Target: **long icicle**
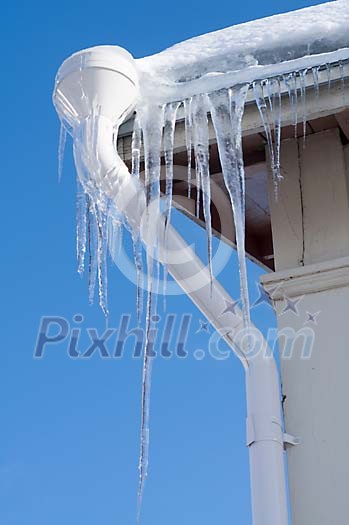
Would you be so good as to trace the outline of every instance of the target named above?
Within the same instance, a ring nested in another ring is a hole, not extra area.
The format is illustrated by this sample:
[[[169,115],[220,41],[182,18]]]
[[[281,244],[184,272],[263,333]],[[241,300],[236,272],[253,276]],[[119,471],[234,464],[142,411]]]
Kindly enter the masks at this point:
[[[187,187],[188,185],[187,194],[189,200],[191,197],[191,181],[192,159],[192,119],[191,108],[192,100],[191,98],[184,101],[185,125],[185,137],[186,141],[187,161]]]
[[[267,105],[265,99],[262,82],[253,82],[253,86],[255,99],[260,115],[265,132],[267,140],[273,179],[275,193],[277,194],[277,184],[278,184],[276,171],[275,168],[275,154],[274,150],[272,132],[269,120],[269,113]]]
[[[88,246],[89,254],[88,277],[89,303],[93,304],[94,300],[95,288],[97,276],[97,253],[98,245],[97,224],[94,204],[90,201],[89,211],[88,218]]]
[[[76,209],[76,247],[78,266],[78,272],[81,277],[84,273],[85,265],[86,246],[87,240],[87,225],[89,204],[89,200],[87,195],[82,186],[78,177],[77,178],[77,186]]]
[[[154,259],[157,253],[158,227],[160,211],[160,159],[163,127],[164,107],[152,107],[146,109],[144,114],[140,114],[141,124],[143,132],[145,163],[145,179],[147,208],[144,227],[147,240],[147,255],[148,289],[144,352],[143,361],[142,384],[141,419],[140,453],[139,460],[139,477],[137,511],[137,523],[140,519],[144,486],[147,475],[149,458],[149,433],[150,399],[152,367],[152,356],[150,352],[149,339],[154,312],[153,289],[158,292],[158,282],[154,282],[154,267],[158,270],[158,264],[154,264]],[[155,279],[158,279],[158,271]]]
[[[134,123],[132,138],[132,174],[139,178],[140,172],[140,160],[141,156],[142,136],[142,132],[138,115],[137,114]]]
[[[173,184],[173,155],[174,139],[176,119],[177,113],[180,103],[171,103],[166,106],[164,117],[164,133],[163,142],[165,165],[166,174],[165,193],[165,200],[164,217],[165,221],[164,236],[164,255],[167,256],[167,236],[168,226],[170,222],[172,204]],[[164,301],[165,303],[168,268],[166,258],[163,265],[163,291]]]
[[[245,183],[242,146],[242,120],[246,98],[248,90],[248,84],[233,91],[223,90],[210,96],[211,115],[215,130],[225,184],[229,194],[234,214],[235,231],[239,265],[243,317],[246,330],[250,328],[250,312],[247,279],[247,273],[245,253]]]
[[[207,95],[199,95],[193,98],[192,105],[192,117],[193,125],[194,147],[195,161],[197,176],[202,192],[204,216],[208,242],[208,265],[212,283],[213,276],[212,261],[212,236],[211,213],[211,191],[210,180],[209,151],[208,114],[208,104]]]

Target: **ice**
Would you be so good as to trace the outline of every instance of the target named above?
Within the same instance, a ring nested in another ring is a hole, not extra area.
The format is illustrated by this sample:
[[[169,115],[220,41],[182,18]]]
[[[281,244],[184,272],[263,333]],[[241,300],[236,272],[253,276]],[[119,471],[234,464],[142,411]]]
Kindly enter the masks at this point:
[[[185,133],[187,156],[187,180],[188,190],[187,194],[189,199],[191,198],[191,180],[192,158],[192,121],[191,108],[192,100],[191,98],[184,101],[185,126]]]
[[[63,122],[61,122],[60,127],[59,141],[58,152],[58,180],[61,181],[63,169],[64,154],[65,150],[67,135],[67,131],[65,126]]]
[[[140,324],[142,316],[143,308],[143,267],[142,246],[141,241],[139,235],[135,233],[133,239],[133,244],[134,258],[137,274],[137,299],[136,303],[137,317],[138,324]]]
[[[149,423],[152,364],[153,356],[149,353],[150,335],[153,317],[156,311],[156,296],[159,285],[159,268],[157,259],[158,238],[165,233],[158,231],[160,208],[160,163],[164,121],[164,106],[149,107],[141,108],[140,115],[140,122],[143,134],[145,170],[145,182],[147,209],[143,224],[143,238],[147,239],[146,249],[147,271],[147,287],[148,291],[147,298],[144,355],[143,366],[141,414],[141,429],[139,467],[138,506],[138,522],[140,516],[144,486],[148,471],[149,453]]]
[[[159,100],[162,96],[168,102],[174,97],[182,100],[199,93],[210,92],[221,88],[262,79],[320,65],[330,61],[342,60],[349,57],[349,13],[348,0],[339,0],[234,26],[193,38],[173,46],[158,54],[137,60],[143,89],[150,98],[152,93]]]
[[[319,68],[317,67],[313,67],[312,70],[313,79],[315,94],[316,94],[317,102],[319,99]]]
[[[165,222],[165,228],[166,228],[170,220],[172,202],[173,180],[173,157],[174,137],[176,118],[178,108],[181,103],[171,103],[165,107],[164,126],[164,133],[163,144],[166,173],[165,200],[165,208],[164,212]]]
[[[269,80],[262,82],[258,81],[253,83],[254,95],[266,136],[270,158],[270,162],[274,184],[275,193],[277,196],[277,187],[279,176],[279,167],[277,163],[272,132],[273,130],[272,125],[275,132],[275,123],[272,118],[273,112],[272,100],[271,98]],[[264,86],[266,85],[269,93],[266,98],[264,94]],[[276,147],[278,153],[281,146],[278,143]],[[279,124],[279,117],[277,123]],[[277,134],[279,140],[279,133],[278,135]]]
[[[170,103],[165,107],[164,122],[164,128],[163,145],[166,175],[165,190],[165,202],[164,215],[165,223],[164,238],[165,253],[168,251],[166,250],[167,244],[167,232],[171,214],[173,186],[173,157],[174,139],[176,119],[177,113],[180,103]],[[167,261],[164,262],[163,281],[163,285],[164,305],[165,301],[168,269]]]
[[[307,94],[313,89],[318,99],[325,75],[330,90],[335,77],[331,71],[335,63],[343,91],[349,54],[349,12],[347,0],[338,1],[229,28],[184,42],[152,57],[137,60],[140,90],[132,136],[132,174],[138,185],[143,186],[143,176],[140,172],[144,154],[144,175],[145,205],[140,206],[139,220],[129,224],[128,217],[118,214],[114,198],[121,185],[115,178],[114,168],[106,172],[101,169],[97,147],[101,109],[97,106],[88,114],[89,99],[82,89],[82,80],[78,79],[88,115],[72,133],[74,141],[74,156],[78,177],[77,204],[77,242],[78,270],[81,275],[86,265],[85,260],[88,252],[89,301],[93,302],[97,280],[99,305],[107,316],[107,249],[116,260],[120,250],[123,228],[130,230],[133,242],[133,254],[137,275],[137,320],[141,323],[143,307],[143,288],[147,289],[145,324],[146,335],[143,358],[138,500],[138,522],[140,517],[144,486],[148,474],[150,398],[153,357],[153,330],[159,287],[159,239],[166,239],[166,230],[171,218],[174,170],[174,141],[176,120],[184,120],[185,140],[184,148],[187,154],[188,197],[192,198],[191,175],[194,158],[196,174],[196,215],[201,213],[201,202],[206,225],[209,268],[212,276],[211,186],[209,164],[210,118],[214,127],[224,182],[231,201],[234,219],[244,325],[250,329],[250,313],[245,250],[245,182],[242,143],[242,120],[246,101],[257,105],[266,137],[276,195],[281,173],[280,153],[282,105],[288,92],[290,110],[296,138],[298,122],[302,120],[304,140],[307,126]],[[165,165],[165,180],[163,206],[164,220],[160,221],[160,180],[162,159]],[[59,174],[62,170],[66,127],[61,127],[58,157]],[[163,257],[164,273],[164,293],[166,293],[167,259]],[[113,129],[116,144],[118,126]],[[141,239],[145,246],[144,255]]]
[[[76,209],[76,245],[77,253],[78,269],[78,273],[82,276],[84,272],[85,264],[86,247],[87,237],[87,221],[89,206],[89,200],[87,195],[83,189],[79,179],[77,179],[77,186]]]
[[[287,88],[289,97],[291,110],[294,116],[294,124],[295,138],[297,138],[298,113],[298,97],[297,76],[297,72],[293,72],[283,76],[283,79]]]
[[[99,286],[98,287],[99,304],[102,310],[106,317],[108,316],[107,291],[108,290],[107,283],[107,248],[108,244],[107,231],[107,226],[106,215],[98,210],[96,210],[97,232],[97,259],[98,281]]]
[[[300,88],[301,96],[302,114],[302,118],[303,138],[303,145],[305,145],[306,135],[307,117],[306,96],[306,76],[308,72],[306,68],[305,70],[301,71],[300,74]]]
[[[94,205],[91,201],[90,203],[88,219],[88,250],[89,254],[88,277],[89,301],[90,304],[93,304],[94,300],[95,289],[97,276],[97,259],[98,241],[97,226]]]
[[[245,183],[242,144],[242,120],[246,98],[248,90],[248,84],[233,90],[223,90],[210,96],[211,115],[216,134],[223,175],[226,187],[229,194],[234,214],[235,231],[239,265],[242,307],[245,327],[250,328],[250,314],[247,277],[245,243]]]
[[[134,124],[132,139],[132,174],[139,178],[140,172],[140,163],[141,151],[142,139],[141,128],[138,116],[138,114],[135,119]]]
[[[210,180],[209,157],[209,145],[208,118],[207,114],[208,110],[208,99],[207,95],[198,95],[192,99],[192,112],[193,140],[197,178],[197,191],[199,196],[202,189],[203,209],[207,234],[208,252],[208,262],[211,279],[213,275],[212,268],[212,237],[211,214],[211,193]],[[197,217],[199,214],[199,197],[197,197]]]
[[[327,63],[325,64],[327,76],[328,91],[330,91],[331,87],[331,65]]]

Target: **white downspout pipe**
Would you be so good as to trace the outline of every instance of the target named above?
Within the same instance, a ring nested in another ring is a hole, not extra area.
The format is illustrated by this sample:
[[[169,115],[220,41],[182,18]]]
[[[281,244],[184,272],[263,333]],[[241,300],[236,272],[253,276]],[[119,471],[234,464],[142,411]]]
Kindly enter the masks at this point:
[[[166,247],[173,256],[167,261],[169,273],[225,340],[243,364],[246,374],[247,412],[247,444],[249,448],[253,525],[288,525],[288,519],[284,456],[284,436],[282,428],[281,401],[278,373],[274,358],[262,351],[253,356],[246,351],[246,347],[237,336],[243,329],[242,312],[236,308],[234,313],[225,311],[227,303],[234,302],[215,278],[211,290],[211,277],[205,266],[174,228],[169,227]],[[71,128],[73,139],[87,148],[86,127],[80,127],[95,115],[95,108],[98,107],[98,119],[94,151],[85,152],[86,167],[100,189],[113,199],[118,209],[125,214],[132,227],[139,228],[145,207],[145,193],[141,182],[131,175],[118,154],[115,146],[117,130],[123,118],[129,116],[134,109],[138,94],[138,77],[134,59],[124,50],[115,46],[100,46],[77,53],[64,62],[58,73],[53,98],[56,109],[61,119],[65,120]],[[267,344],[260,332],[253,326],[253,332],[262,347],[267,351]],[[149,243],[147,229],[140,229],[144,244]],[[162,216],[156,218],[161,227]],[[80,133],[78,138],[76,132],[79,127]],[[98,164],[98,177],[95,169]]]

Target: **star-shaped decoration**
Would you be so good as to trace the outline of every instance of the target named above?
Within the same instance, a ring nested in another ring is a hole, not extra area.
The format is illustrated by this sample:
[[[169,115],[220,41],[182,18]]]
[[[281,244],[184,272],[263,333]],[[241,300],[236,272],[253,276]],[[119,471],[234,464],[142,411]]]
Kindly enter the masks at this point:
[[[198,330],[197,329],[196,334],[201,332],[210,333],[209,325],[208,322],[200,320],[199,319],[200,326]]]
[[[299,316],[298,305],[303,298],[303,297],[298,298],[294,300],[290,299],[289,297],[285,296],[285,300],[286,304],[284,308],[281,313],[281,315],[282,315],[288,312],[291,312],[298,316]]]
[[[319,315],[322,312],[318,312],[313,314],[309,312],[306,312],[307,316],[306,324],[307,323],[311,323],[317,325],[317,321],[316,320]]]
[[[228,301],[225,301],[226,306],[224,310],[220,315],[221,316],[229,312],[235,315],[236,315],[236,308],[239,308],[240,301],[239,300],[232,303]]]

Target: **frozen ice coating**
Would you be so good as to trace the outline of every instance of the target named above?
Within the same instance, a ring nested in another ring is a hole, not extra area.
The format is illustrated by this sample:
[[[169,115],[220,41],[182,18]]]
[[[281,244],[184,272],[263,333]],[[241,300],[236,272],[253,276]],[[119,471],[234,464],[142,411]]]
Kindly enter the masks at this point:
[[[209,73],[217,72],[226,73],[257,65],[263,66],[334,51],[343,48],[349,47],[349,0],[338,0],[323,4],[234,26],[193,38],[173,46],[155,55],[137,60],[140,71],[174,82],[182,82],[195,79]]]
[[[97,287],[99,303],[104,313],[108,316],[107,285],[107,256],[109,251],[115,261],[119,256],[123,227],[130,232],[133,243],[133,256],[137,274],[137,319],[146,318],[143,370],[138,503],[139,516],[149,460],[149,429],[151,380],[153,359],[153,325],[159,288],[159,263],[163,264],[165,284],[170,265],[167,251],[167,234],[171,231],[171,215],[174,169],[173,162],[177,120],[183,119],[185,128],[183,148],[187,155],[188,196],[197,199],[195,206],[197,215],[202,208],[207,232],[207,264],[211,286],[215,281],[212,262],[211,189],[209,133],[209,121],[213,124],[224,182],[233,210],[238,257],[243,324],[246,330],[250,330],[250,313],[247,280],[245,242],[245,180],[242,141],[242,125],[246,102],[256,104],[266,139],[276,195],[280,178],[280,148],[283,104],[286,98],[297,136],[297,123],[301,121],[305,140],[307,117],[307,96],[311,89],[319,99],[321,84],[334,82],[333,67],[344,94],[349,61],[349,0],[338,0],[333,2],[224,29],[180,43],[156,55],[136,60],[136,69],[123,49],[125,65],[138,71],[138,78],[132,85],[135,92],[135,104],[129,89],[125,90],[131,101],[115,121],[104,114],[103,109],[84,89],[83,83],[96,65],[86,66],[90,49],[83,52],[79,70],[75,72],[73,105],[59,89],[60,82],[71,73],[68,67],[76,65],[76,57],[64,64],[56,78],[55,104],[62,122],[59,144],[58,161],[60,178],[67,132],[72,135],[77,178],[77,254],[79,275],[88,272],[89,301],[93,302]],[[134,108],[136,113],[133,125],[131,174],[118,154],[116,146],[119,129],[126,115],[131,116]],[[112,73],[114,48],[108,47],[108,62],[104,64],[104,74]],[[101,89],[108,93],[108,100],[116,100],[119,93],[110,90],[105,81]],[[163,160],[165,176],[164,195],[160,191],[161,164]],[[147,289],[146,313],[142,312],[143,288]],[[181,244],[181,258],[189,255]],[[190,174],[195,169],[195,183]],[[104,54],[101,46],[96,53]],[[140,173],[144,160],[144,174]]]

